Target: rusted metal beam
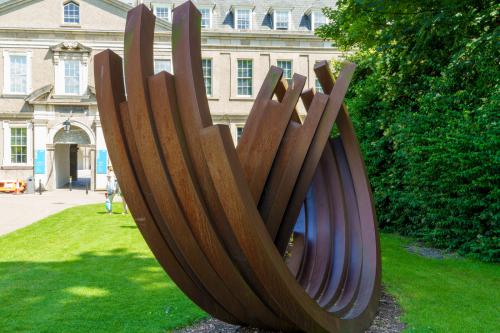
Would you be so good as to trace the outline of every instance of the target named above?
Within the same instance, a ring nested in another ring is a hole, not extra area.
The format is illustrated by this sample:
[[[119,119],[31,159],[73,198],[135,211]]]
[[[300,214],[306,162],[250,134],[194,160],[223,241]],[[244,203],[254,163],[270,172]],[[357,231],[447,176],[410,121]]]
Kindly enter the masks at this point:
[[[129,12],[125,32],[125,53],[126,97],[120,57],[108,50],[95,56],[96,94],[106,141],[116,174],[139,229],[160,264],[186,295],[211,315],[228,322],[290,332],[360,332],[369,325],[376,312],[380,288],[380,252],[375,214],[363,160],[347,110],[342,102],[355,66],[347,63],[335,83],[326,62],[317,65],[315,70],[325,93],[314,94],[312,90],[303,91],[306,78],[295,73],[291,87],[282,78],[282,69],[271,67],[253,105],[239,145],[235,149],[228,126],[212,124],[201,68],[200,14],[190,1],[174,9],[172,38],[174,75],[164,72],[153,75],[153,53],[154,15],[142,4]],[[308,112],[303,122],[299,117],[296,106],[300,97]],[[328,138],[335,123],[341,136],[334,139]]]

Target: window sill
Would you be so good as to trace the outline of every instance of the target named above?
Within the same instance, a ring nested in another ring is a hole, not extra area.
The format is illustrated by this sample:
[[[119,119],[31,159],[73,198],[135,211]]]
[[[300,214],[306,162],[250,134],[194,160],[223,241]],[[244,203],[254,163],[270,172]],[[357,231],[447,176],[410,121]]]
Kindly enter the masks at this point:
[[[64,23],[60,25],[60,27],[65,28],[81,28],[81,25],[79,24]]]
[[[232,98],[231,96],[229,100],[236,101],[253,101],[255,98],[252,96],[233,96]]]
[[[2,98],[19,99],[24,99],[29,95],[26,93],[3,93],[2,96]]]
[[[219,97],[215,96],[208,96],[207,94],[207,99],[210,100],[218,101],[219,99]]]
[[[0,170],[31,170],[34,168],[33,165],[21,164],[10,164],[6,165],[0,166]]]
[[[88,99],[90,96],[88,94],[84,95],[74,94],[61,94],[57,95],[53,95],[52,98],[55,99],[72,99],[76,98],[81,99]]]

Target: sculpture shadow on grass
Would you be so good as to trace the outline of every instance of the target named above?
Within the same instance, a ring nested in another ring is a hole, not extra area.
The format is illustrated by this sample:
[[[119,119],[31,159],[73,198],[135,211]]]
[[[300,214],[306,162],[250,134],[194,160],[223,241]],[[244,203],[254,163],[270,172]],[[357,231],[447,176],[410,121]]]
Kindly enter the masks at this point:
[[[141,332],[164,331],[203,317],[203,312],[193,305],[179,290],[158,265],[154,258],[122,249],[116,249],[108,252],[83,252],[75,260],[46,262],[24,261],[0,262],[0,326],[4,332],[116,332],[120,331]]]

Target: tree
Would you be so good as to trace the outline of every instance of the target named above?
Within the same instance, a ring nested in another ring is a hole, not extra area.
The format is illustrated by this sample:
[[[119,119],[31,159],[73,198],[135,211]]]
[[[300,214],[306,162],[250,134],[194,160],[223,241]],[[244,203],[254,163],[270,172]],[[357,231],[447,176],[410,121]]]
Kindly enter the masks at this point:
[[[500,35],[498,5],[496,1],[432,0],[428,1],[338,0],[336,8],[324,9],[330,23],[320,28],[318,34],[323,38],[333,40],[338,47],[344,50],[356,50],[349,57],[359,65],[346,100],[361,142],[374,192],[380,227],[416,237],[433,245],[468,254],[490,261],[500,261],[500,123],[499,54],[498,39]]]

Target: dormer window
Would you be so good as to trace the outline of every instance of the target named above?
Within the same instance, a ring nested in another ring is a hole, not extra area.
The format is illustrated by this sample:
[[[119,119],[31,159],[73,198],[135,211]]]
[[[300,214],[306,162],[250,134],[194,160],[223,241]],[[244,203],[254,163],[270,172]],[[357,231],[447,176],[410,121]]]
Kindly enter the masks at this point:
[[[201,28],[206,29],[207,29],[211,28],[212,22],[212,9],[209,7],[200,7],[199,10],[201,14]]]
[[[242,30],[251,30],[252,28],[252,9],[248,8],[237,8],[235,9],[234,10],[234,21],[235,29]]]
[[[80,15],[79,6],[76,2],[71,1],[64,4],[64,24],[79,24],[80,22]]]
[[[273,26],[275,30],[290,30],[291,14],[291,10],[276,9],[274,10],[273,11]]]
[[[323,25],[328,23],[328,21],[326,17],[322,11],[320,10],[315,10],[311,12],[311,27],[314,32],[315,30]]]
[[[166,20],[170,22],[171,22],[171,20],[172,8],[168,6],[162,5],[153,5],[153,11],[156,17],[162,19]]]

